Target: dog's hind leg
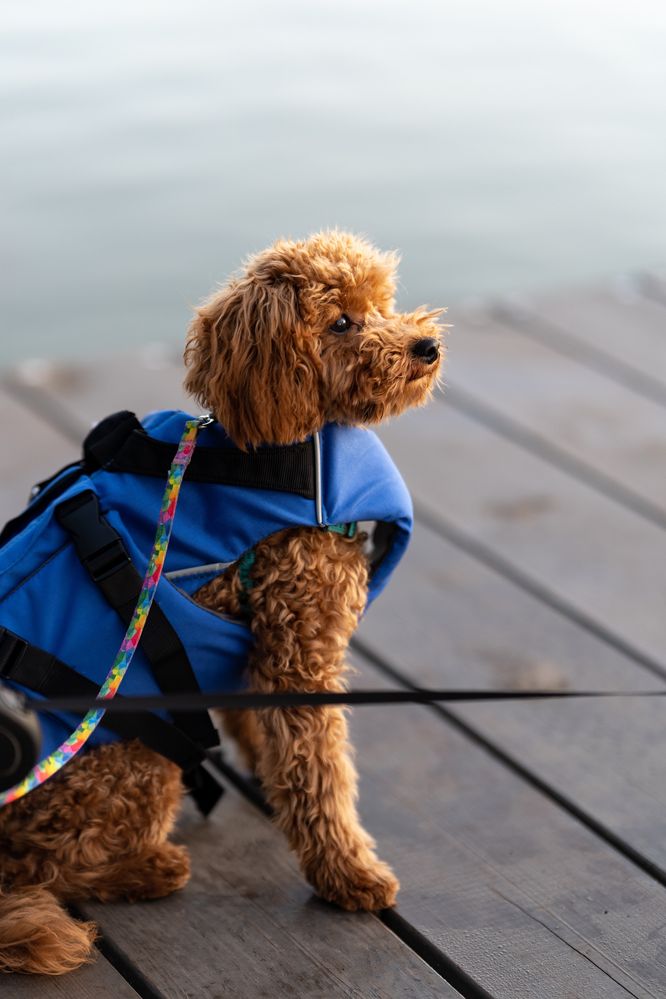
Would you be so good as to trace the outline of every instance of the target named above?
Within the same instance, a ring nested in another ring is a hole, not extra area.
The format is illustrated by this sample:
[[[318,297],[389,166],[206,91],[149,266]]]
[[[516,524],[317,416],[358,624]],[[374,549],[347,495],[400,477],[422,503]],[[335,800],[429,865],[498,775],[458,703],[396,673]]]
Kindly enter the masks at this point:
[[[188,883],[189,861],[185,848],[167,842],[182,796],[180,769],[136,740],[128,743],[111,743],[86,752],[69,763],[62,772],[24,798],[0,811],[0,879],[14,888],[38,885],[46,886],[57,898],[66,901],[84,899],[154,898],[166,895]]]
[[[0,883],[0,971],[15,971],[57,975],[72,971],[91,958],[96,931],[93,923],[76,921],[59,902],[90,898],[152,898],[170,893],[188,882],[189,862],[185,849],[167,842],[181,796],[180,772],[175,766],[137,742],[114,743],[88,751],[71,761],[61,773],[21,799],[0,810]]]
[[[356,811],[357,777],[351,758],[344,710],[337,708],[299,708],[256,712],[264,735],[259,742],[258,771],[280,827],[284,830],[308,880],[321,896],[347,909],[380,909],[393,904],[399,886],[394,874],[374,853],[374,841],[362,827]],[[366,602],[367,563],[360,544],[320,530],[301,529],[278,534],[257,546],[250,601],[255,646],[249,664],[252,688],[261,691],[300,690],[343,690],[346,646]]]
[[[168,842],[150,846],[146,845],[124,859],[106,863],[99,870],[90,887],[91,895],[102,901],[126,900],[131,902],[165,897],[186,885],[190,876],[190,866],[189,853],[184,846]]]

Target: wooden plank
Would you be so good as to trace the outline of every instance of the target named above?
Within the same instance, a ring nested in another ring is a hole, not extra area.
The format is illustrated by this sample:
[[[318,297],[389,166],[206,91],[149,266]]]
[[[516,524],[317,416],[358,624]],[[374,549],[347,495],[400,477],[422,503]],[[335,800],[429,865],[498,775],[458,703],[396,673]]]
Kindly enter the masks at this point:
[[[393,590],[370,621],[375,650],[398,660],[419,683],[457,682],[454,663],[485,685],[526,686],[530,684],[625,688],[644,681],[632,666],[591,635],[588,656],[559,661],[545,650],[567,626],[578,643],[583,637],[562,618],[543,607],[538,628],[522,626],[538,609],[523,606],[535,601],[495,576],[495,588],[514,598],[510,628],[497,615],[511,611],[512,600],[484,600],[485,589],[477,578],[486,571],[473,564],[461,572],[459,563],[467,557],[433,536],[416,546],[402,587],[392,606]],[[664,472],[666,417],[663,408],[494,321],[486,321],[481,314],[459,324],[449,356],[449,400],[462,386],[463,410],[486,406],[519,423],[516,434],[538,430],[547,442],[639,491],[657,507],[664,507]],[[663,754],[666,744],[663,734],[666,706],[662,702],[601,702],[508,707],[508,711],[489,704],[456,712],[518,761],[529,755],[530,770],[666,872],[666,854],[661,833],[665,806]],[[414,615],[427,606],[433,624],[425,636]],[[609,654],[620,667],[610,676],[606,667]],[[442,648],[452,661],[442,663]],[[474,572],[473,586],[465,581]]]
[[[395,580],[363,621],[358,634],[364,646],[413,682],[426,686],[500,688],[664,690],[664,683],[630,661],[617,650],[519,588],[454,545],[420,525]],[[472,729],[587,817],[666,873],[666,848],[663,834],[666,809],[666,700],[623,700],[457,705],[448,710]]]
[[[442,518],[481,542],[488,550],[573,611],[587,616],[597,625],[657,663],[666,666],[666,617],[663,613],[663,596],[666,591],[666,534],[653,525],[461,413],[444,405],[405,414],[381,432],[423,511],[433,519]]]
[[[128,408],[141,415],[159,408],[193,407],[181,390],[183,372],[176,351],[166,346],[152,344],[141,350],[118,355],[92,363],[31,362],[4,373],[0,388],[0,416],[8,426],[20,428],[21,447],[4,450],[0,467],[0,516],[3,522],[25,507],[30,487],[37,481],[47,477],[63,465],[80,457],[82,440],[94,422],[115,411]]]
[[[6,378],[23,392],[28,404],[31,397],[48,405],[54,413],[59,414],[63,425],[71,427],[73,437],[84,436],[91,425],[111,413],[124,409],[136,412],[139,417],[155,409],[189,407],[189,411],[197,411],[196,405],[185,397],[182,388],[184,370],[177,351],[167,345],[150,344],[135,351],[120,353],[94,362],[49,364],[40,378],[36,378],[31,368],[18,368],[6,374]]]
[[[26,505],[31,487],[38,480],[44,478],[65,464],[78,458],[78,450],[43,419],[15,400],[0,388],[0,421],[4,427],[11,428],[13,439],[12,446],[3,445],[0,461],[0,526],[8,519],[19,513]]]
[[[653,398],[666,403],[666,309],[661,303],[643,296],[638,285],[624,282],[614,286],[570,291],[537,299],[516,308],[507,307],[507,319],[519,325],[530,335],[544,338],[568,353],[630,382]]]
[[[371,829],[378,834],[382,855],[394,865],[404,886],[399,898],[399,913],[462,966],[491,995],[511,999],[624,994],[639,996],[665,995],[666,957],[660,942],[663,929],[663,889],[552,803],[427,709],[398,705],[389,709],[358,708],[353,714],[353,739],[362,776],[360,803]],[[357,683],[376,685],[382,677],[357,661],[362,671]],[[649,939],[654,926],[658,939]]]
[[[459,996],[458,992],[436,974],[371,914],[346,914],[314,899],[302,879],[281,835],[248,803],[231,790],[205,822],[188,807],[181,823],[181,837],[193,853],[193,878],[187,889],[163,901],[128,905],[86,904],[84,912],[102,926],[103,932],[137,965],[152,984],[170,999],[213,999],[226,994],[251,999],[260,996],[328,997],[333,996],[379,999],[388,995],[413,999]]]
[[[14,974],[1,977],[0,983],[3,999],[107,999],[137,999],[138,994],[104,957],[98,956],[94,964],[82,968],[75,972],[60,977],[40,976],[30,976]]]
[[[595,480],[600,488],[666,525],[666,408],[510,327],[481,313],[460,316],[450,343],[447,396],[449,402],[491,422],[499,416],[510,421],[503,429],[522,443],[539,451],[550,461],[558,462],[575,474]]]
[[[664,890],[563,812],[426,709],[357,709],[352,723],[361,774],[361,808],[369,828],[379,840],[381,854],[394,865],[403,883],[398,912],[496,999],[560,999],[564,995],[589,999],[658,996],[666,974],[661,938]],[[446,984],[431,980],[398,941],[376,936],[381,928],[373,917],[341,913],[312,898],[281,841],[263,818],[230,793],[207,822],[189,812],[180,833],[193,852],[194,879],[185,891],[158,903],[86,907],[86,914],[99,920],[106,934],[138,965],[151,982],[170,997],[232,995],[360,996],[449,995]],[[363,683],[377,684],[379,678],[359,661]]]

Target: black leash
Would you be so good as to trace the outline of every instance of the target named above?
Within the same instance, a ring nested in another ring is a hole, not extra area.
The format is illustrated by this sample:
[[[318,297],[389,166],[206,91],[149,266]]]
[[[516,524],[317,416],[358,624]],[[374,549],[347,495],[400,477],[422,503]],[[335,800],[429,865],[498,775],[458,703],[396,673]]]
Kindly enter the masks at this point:
[[[39,759],[40,736],[36,713],[67,711],[82,714],[96,707],[115,713],[164,710],[174,713],[219,708],[227,710],[312,707],[339,705],[388,704],[414,703],[418,704],[527,701],[604,698],[637,698],[666,696],[666,690],[631,691],[603,690],[506,690],[432,689],[414,687],[403,690],[361,690],[334,692],[231,693],[227,692],[169,694],[165,695],[120,697],[108,700],[88,697],[26,698],[0,682],[0,791],[10,788],[26,776]],[[217,782],[213,781],[215,788],[194,786],[195,799],[204,814],[209,812],[221,793]]]
[[[666,690],[628,691],[606,690],[488,690],[462,689],[433,689],[414,687],[406,690],[358,690],[338,692],[289,692],[269,693],[244,692],[238,693],[221,692],[119,697],[111,700],[68,697],[40,699],[28,698],[28,704],[34,711],[43,712],[67,711],[80,712],[101,708],[113,713],[165,710],[173,713],[212,709],[235,710],[379,704],[415,703],[420,704],[539,700],[607,698],[637,698],[666,696]]]

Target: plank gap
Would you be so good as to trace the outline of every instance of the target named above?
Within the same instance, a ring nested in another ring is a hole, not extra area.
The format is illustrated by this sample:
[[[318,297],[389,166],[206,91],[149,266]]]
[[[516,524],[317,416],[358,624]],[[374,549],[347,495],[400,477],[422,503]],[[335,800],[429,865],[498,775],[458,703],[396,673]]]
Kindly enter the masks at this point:
[[[463,999],[494,999],[491,995],[479,985],[441,950],[435,946],[411,924],[394,910],[385,910],[375,915],[386,927],[438,975],[460,994]],[[267,817],[271,817],[273,813],[258,782],[250,779],[221,757],[217,756],[211,761],[221,774],[234,786],[245,799]]]
[[[618,480],[598,470],[515,420],[504,415],[500,411],[449,382],[444,395],[438,394],[434,397],[439,404],[447,404],[502,437],[512,442],[610,499],[629,509],[661,529],[666,529],[666,512]]]
[[[627,388],[661,405],[666,405],[666,384],[599,348],[580,339],[557,324],[541,317],[522,306],[517,310],[507,303],[491,307],[489,315],[493,318],[525,336],[608,377]]]
[[[381,922],[449,984],[460,993],[463,999],[493,999],[493,996],[477,983],[461,968],[442,951],[436,947],[418,930],[400,915],[396,909],[381,910],[377,917]]]
[[[96,942],[96,947],[99,952],[137,994],[142,999],[168,999],[165,995],[153,985],[149,981],[116,944],[111,941],[101,932]],[[85,921],[86,917],[74,903],[68,906],[71,913],[76,919]]]
[[[495,759],[579,822],[658,883],[666,887],[666,871],[613,832],[607,827],[554,788],[509,753],[501,748],[496,743],[458,715],[455,711],[440,704],[422,705],[451,725]],[[401,686],[410,689],[417,689],[410,679],[367,645],[365,641],[353,637],[350,644],[358,655]]]
[[[86,429],[84,425],[70,415],[66,408],[50,395],[33,386],[23,384],[10,376],[2,378],[0,386],[9,397],[60,433],[64,438],[80,447]]]
[[[415,499],[414,504],[415,520],[535,598],[604,642],[659,679],[666,679],[666,669],[657,661],[634,647],[574,605],[567,602],[545,586],[510,562],[484,542],[454,525],[439,514],[431,511]]]

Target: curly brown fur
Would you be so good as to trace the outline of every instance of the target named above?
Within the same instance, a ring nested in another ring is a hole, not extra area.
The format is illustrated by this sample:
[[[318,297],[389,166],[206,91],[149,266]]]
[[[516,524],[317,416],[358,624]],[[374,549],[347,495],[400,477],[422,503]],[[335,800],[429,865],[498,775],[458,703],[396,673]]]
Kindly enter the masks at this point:
[[[0,970],[58,974],[69,971],[90,959],[95,933],[92,924],[75,922],[57,903],[91,898],[136,900],[162,897],[185,885],[189,877],[189,860],[186,849],[167,842],[183,795],[179,768],[137,741],[104,745],[73,759],[63,771],[25,797],[0,810],[0,884],[13,888],[11,894],[0,894]],[[13,924],[20,921],[22,929],[10,931]]]
[[[347,233],[327,232],[299,242],[283,240],[249,260],[244,270],[198,309],[190,327],[185,354],[187,390],[215,415],[239,448],[301,441],[328,421],[368,426],[428,400],[438,377],[440,334],[436,311],[394,312],[396,258]],[[186,851],[167,842],[182,792],[178,770],[137,742],[109,744],[77,758],[57,777],[0,813],[0,883],[15,892],[0,897],[0,968],[58,973],[85,961],[92,944],[92,929],[73,921],[55,901],[82,898],[154,898],[184,886],[190,873]],[[260,776],[277,819],[315,891],[346,909],[379,909],[393,904],[399,882],[374,853],[374,842],[360,824],[356,809],[357,776],[352,762],[344,710],[335,707],[227,713],[224,723]],[[255,644],[247,667],[251,690],[345,690],[345,650],[366,601],[368,569],[361,538],[351,540],[319,529],[304,528],[278,532],[257,545],[249,599]],[[196,594],[202,605],[239,617],[241,612],[239,572],[235,565]],[[48,907],[59,938],[39,938],[40,908]],[[26,932],[12,935],[6,926],[14,907]],[[418,343],[432,345],[429,358],[418,351]],[[331,329],[344,316],[343,331]],[[39,886],[33,896],[22,886]]]
[[[6,809],[0,810],[0,879],[16,886],[39,884],[53,892],[60,900],[71,901],[93,897],[105,901],[122,898],[136,899],[163,895],[163,854],[174,859],[169,843],[165,854],[162,849],[175,820],[182,795],[180,769],[136,740],[128,743],[111,743],[77,757],[58,775]],[[151,857],[142,874],[136,874],[136,859]]]
[[[374,854],[374,843],[361,826],[356,812],[357,776],[351,761],[344,710],[335,708],[270,710],[252,713],[256,720],[243,734],[251,740],[244,750],[257,761],[257,768],[280,827],[284,830],[308,880],[321,896],[347,909],[380,909],[393,904],[399,884],[388,868]],[[251,688],[260,692],[344,690],[346,646],[366,602],[368,570],[361,539],[350,541],[336,534],[305,529],[281,532],[257,546],[253,572],[256,582],[250,592],[251,626],[256,642],[248,664]],[[233,577],[208,583],[197,596],[210,607],[231,609],[238,580]]]
[[[291,442],[306,437],[327,421],[369,425],[428,400],[440,367],[415,355],[413,345],[426,339],[441,343],[435,312],[394,313],[395,258],[346,233],[322,233],[305,242],[282,241],[249,261],[245,272],[201,306],[191,326],[185,357],[190,368],[185,385],[201,404],[209,406],[239,446]],[[357,776],[351,761],[344,713],[334,708],[228,714],[226,725],[261,778],[269,799],[306,875],[320,895],[349,909],[375,909],[393,904],[398,885],[392,873],[375,857],[372,841],[360,825],[355,808]],[[254,690],[344,690],[344,654],[366,599],[367,563],[360,544],[319,530],[303,529],[278,533],[257,546],[250,600],[255,647],[249,661],[249,681]],[[196,598],[206,605],[232,615],[240,611],[238,574],[233,569],[199,591]],[[344,314],[352,325],[342,336],[330,328]]]

